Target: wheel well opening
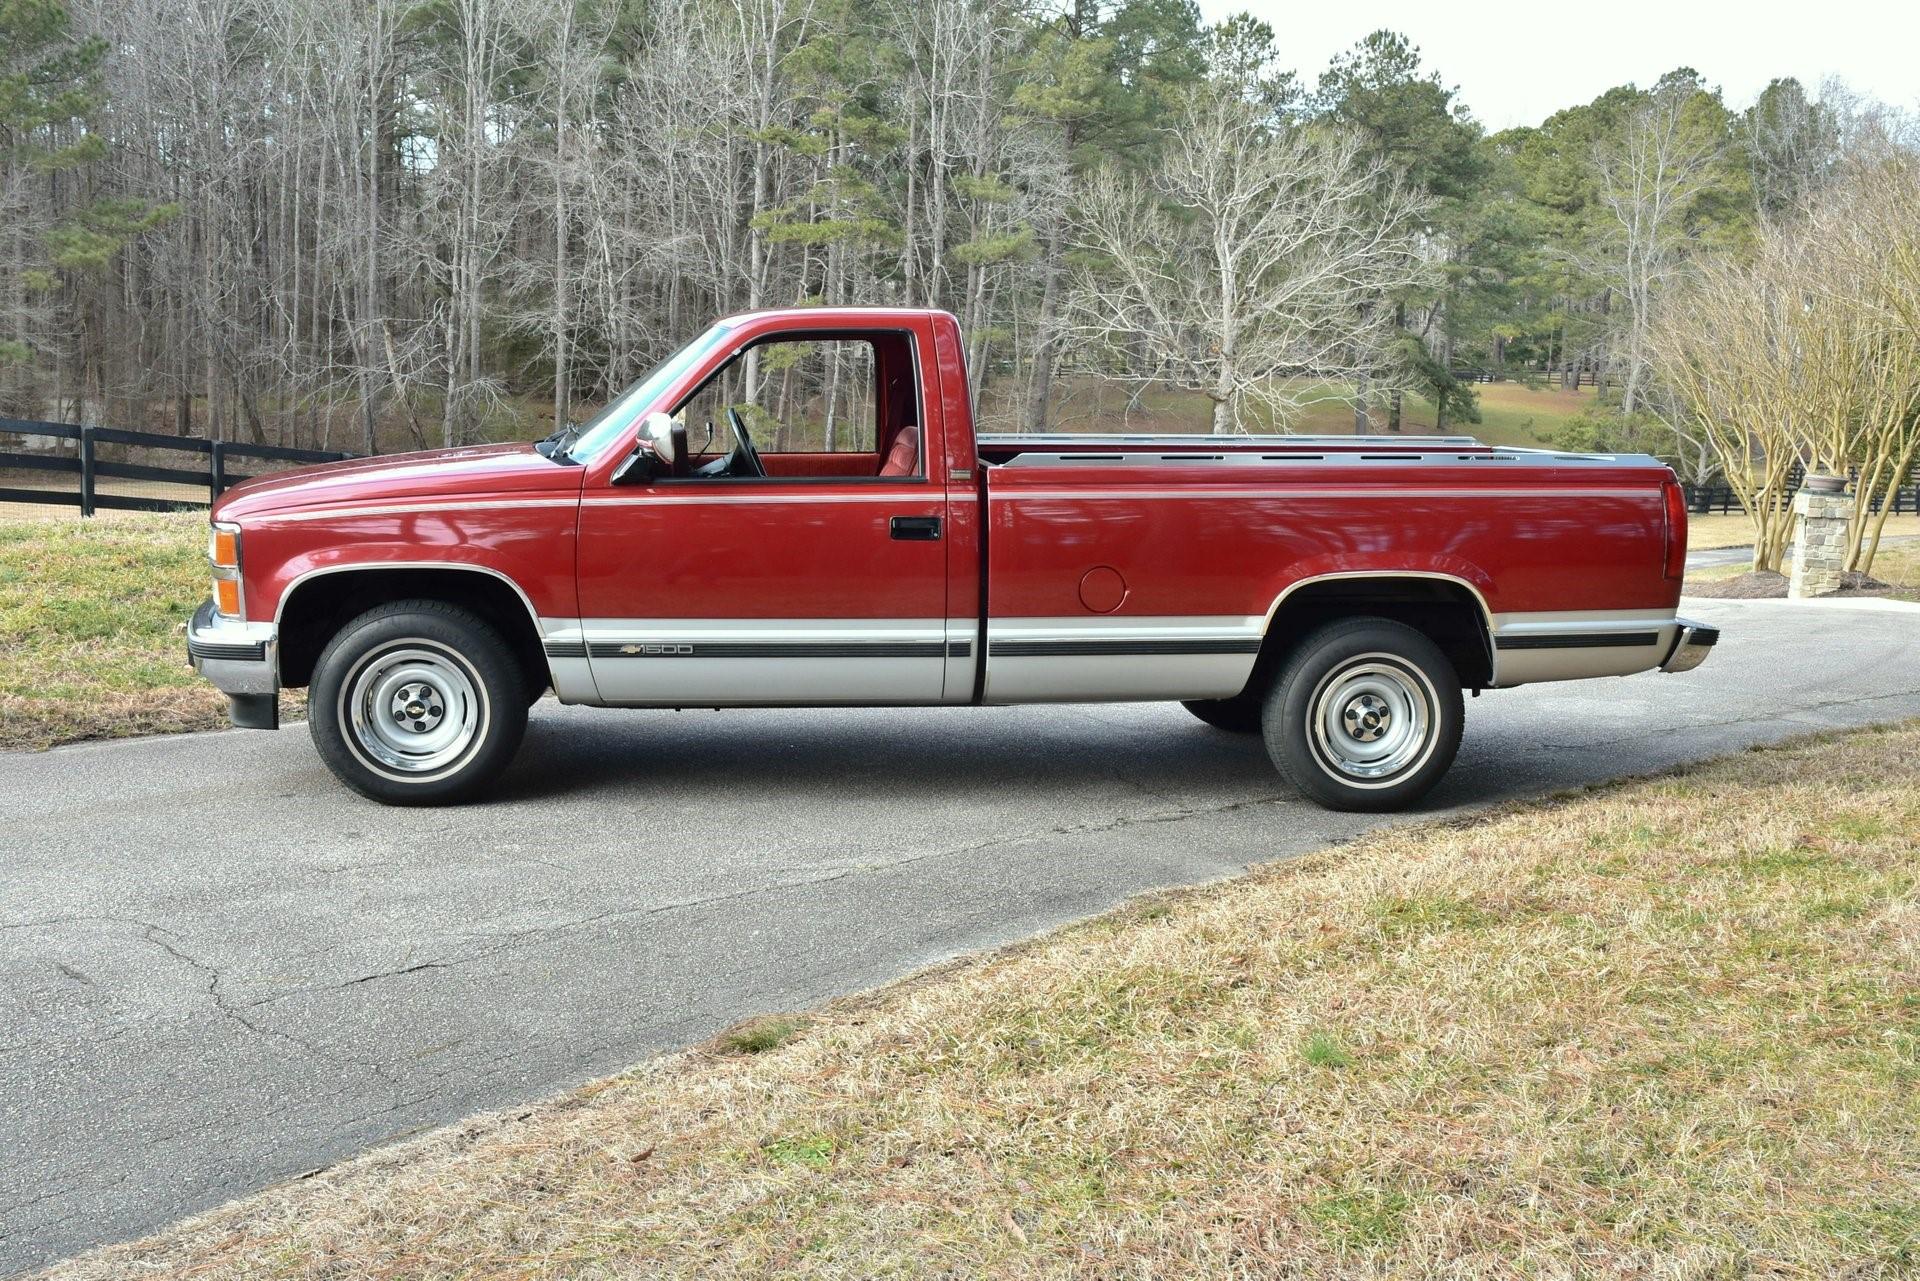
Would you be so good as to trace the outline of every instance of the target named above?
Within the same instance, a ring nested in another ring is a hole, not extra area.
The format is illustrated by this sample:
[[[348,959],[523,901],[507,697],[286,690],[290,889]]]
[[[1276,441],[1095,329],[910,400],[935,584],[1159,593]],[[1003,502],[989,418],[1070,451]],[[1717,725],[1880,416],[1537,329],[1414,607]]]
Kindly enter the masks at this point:
[[[1424,633],[1449,658],[1463,686],[1475,690],[1487,687],[1492,680],[1492,658],[1485,614],[1476,596],[1465,585],[1440,579],[1381,577],[1332,579],[1308,584],[1287,596],[1271,618],[1254,671],[1254,682],[1270,679],[1298,641],[1322,625],[1345,618],[1368,616],[1394,620]]]
[[[483,572],[453,569],[356,569],[323,574],[297,585],[282,606],[279,625],[280,683],[292,689],[309,685],[320,653],[340,628],[357,616],[380,605],[400,600],[431,599],[468,609],[496,628],[511,647],[528,678],[544,688],[551,676],[536,626],[523,599],[507,582]]]

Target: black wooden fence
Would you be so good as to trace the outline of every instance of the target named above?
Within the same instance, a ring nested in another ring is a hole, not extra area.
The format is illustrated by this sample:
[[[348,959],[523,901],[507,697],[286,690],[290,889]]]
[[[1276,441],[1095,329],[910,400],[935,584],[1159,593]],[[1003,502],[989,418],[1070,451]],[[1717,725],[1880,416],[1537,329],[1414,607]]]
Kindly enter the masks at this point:
[[[77,506],[84,517],[98,510],[171,511],[210,505],[224,490],[252,477],[230,470],[230,459],[298,464],[339,461],[356,455],[335,451],[310,450],[0,417],[0,444],[8,437],[37,437],[76,442],[73,450],[0,450],[0,473],[11,471],[50,472],[78,477],[73,489],[39,489],[0,485],[0,502]],[[207,499],[134,496],[99,492],[100,479],[122,479],[205,487]],[[135,451],[168,451],[202,456],[203,461],[194,468],[162,466],[132,461],[129,456]],[[102,445],[114,447],[106,458],[101,456]]]
[[[1456,367],[1449,370],[1450,374],[1457,382],[1478,383],[1497,383],[1509,381],[1522,381],[1532,378],[1563,390],[1585,386],[1599,387],[1600,371],[1596,366],[1584,365],[1569,366],[1523,367]]]
[[[1683,484],[1689,508],[1695,514],[1731,514],[1743,511],[1733,489],[1723,483],[1714,485]],[[1869,499],[1869,510],[1879,512],[1884,504],[1894,514],[1920,513],[1920,469],[1916,469],[1916,474],[1909,476],[1909,483],[1894,490],[1890,503],[1884,502],[1882,494],[1876,492]],[[1796,467],[1781,490],[1774,495],[1774,504],[1782,506],[1790,506],[1794,495],[1800,490],[1803,478],[1800,469]]]

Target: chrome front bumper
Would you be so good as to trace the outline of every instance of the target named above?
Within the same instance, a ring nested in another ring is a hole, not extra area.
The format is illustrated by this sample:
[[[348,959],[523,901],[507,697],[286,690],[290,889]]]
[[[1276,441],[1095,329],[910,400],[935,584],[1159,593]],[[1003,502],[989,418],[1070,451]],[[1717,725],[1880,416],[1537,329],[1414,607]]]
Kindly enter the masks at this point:
[[[1659,668],[1666,672],[1685,672],[1698,667],[1708,656],[1719,638],[1719,628],[1679,618],[1675,645]]]
[[[211,598],[197,608],[187,627],[188,661],[195,671],[229,696],[230,715],[236,727],[273,729],[278,727],[277,635],[274,625],[221,617],[215,613]]]

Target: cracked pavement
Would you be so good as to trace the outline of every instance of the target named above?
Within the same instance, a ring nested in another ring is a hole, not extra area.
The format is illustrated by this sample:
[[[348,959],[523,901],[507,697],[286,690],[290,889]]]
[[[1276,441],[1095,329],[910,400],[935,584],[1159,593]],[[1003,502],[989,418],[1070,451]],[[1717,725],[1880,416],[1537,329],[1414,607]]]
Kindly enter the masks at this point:
[[[454,810],[382,810],[333,784],[300,727],[91,745],[0,760],[0,1274],[32,1267],[166,1222],[412,1132],[557,1092],[762,1012],[796,1009],[1103,910],[1140,890],[1205,881],[1351,837],[1388,820],[1324,813],[1288,795],[1255,742],[1209,730],[1175,705],[838,711],[612,712],[558,707],[538,706],[520,759],[491,802]],[[1699,671],[1498,692],[1470,702],[1462,755],[1429,814],[1663,767],[1809,731],[1920,715],[1920,607],[1689,601],[1683,612],[1725,628],[1719,651]]]

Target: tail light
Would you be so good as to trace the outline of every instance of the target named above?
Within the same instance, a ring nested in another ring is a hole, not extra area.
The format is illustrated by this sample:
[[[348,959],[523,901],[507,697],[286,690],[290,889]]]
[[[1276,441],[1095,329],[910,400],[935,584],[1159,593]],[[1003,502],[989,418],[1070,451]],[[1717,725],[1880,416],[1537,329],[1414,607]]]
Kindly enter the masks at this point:
[[[1687,512],[1684,492],[1677,479],[1670,478],[1662,485],[1665,511],[1665,577],[1678,581],[1684,577],[1687,542]]]

